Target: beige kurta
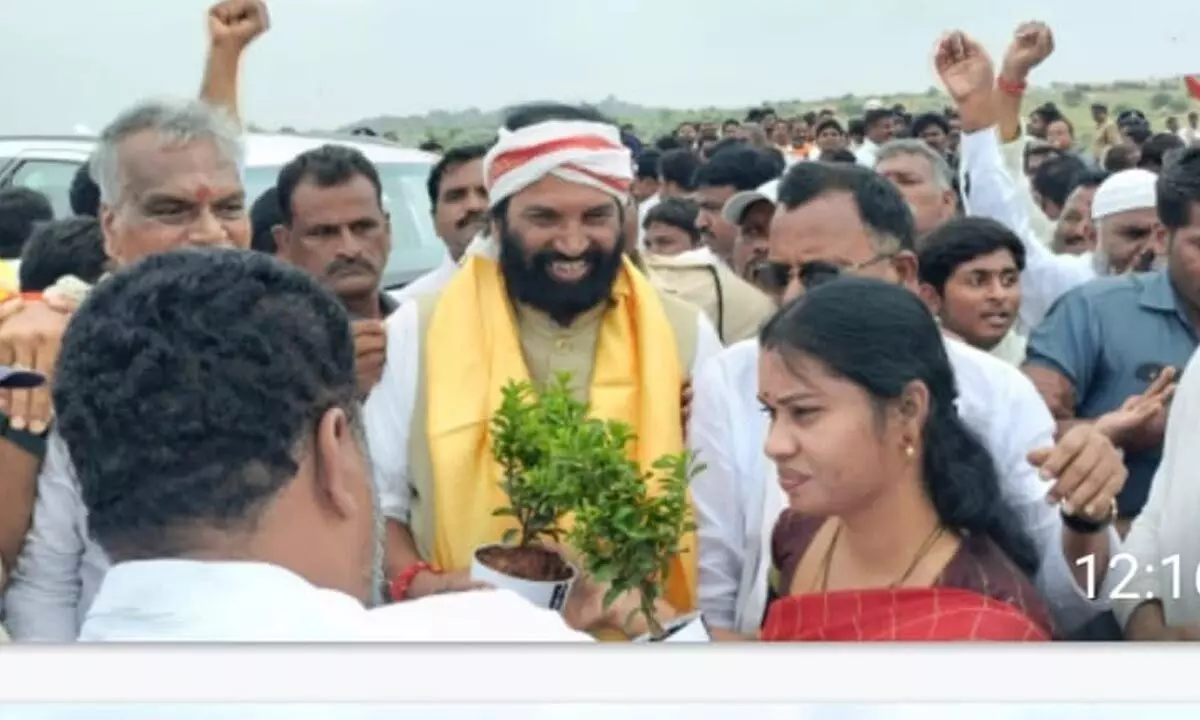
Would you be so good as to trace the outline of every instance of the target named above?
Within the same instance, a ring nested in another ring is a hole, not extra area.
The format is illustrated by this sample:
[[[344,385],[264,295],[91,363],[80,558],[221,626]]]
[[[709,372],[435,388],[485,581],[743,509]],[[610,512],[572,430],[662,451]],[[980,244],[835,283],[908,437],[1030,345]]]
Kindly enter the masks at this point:
[[[647,275],[653,285],[661,291],[695,306],[706,314],[713,323],[722,342],[727,345],[756,337],[764,324],[778,310],[775,302],[752,284],[740,277],[726,265],[710,253],[699,256],[691,252],[676,256],[644,255],[643,260]]]
[[[573,388],[578,399],[586,401],[591,380],[598,337],[604,308],[599,308],[580,317],[568,327],[561,327],[544,314],[530,308],[519,306],[515,315],[524,358],[531,380],[536,387],[542,387],[558,373],[571,373]],[[426,350],[424,340],[433,311],[440,296],[440,293],[417,298],[421,344],[414,403],[410,421],[407,450],[408,478],[412,489],[409,528],[421,558],[433,558],[434,518],[434,483],[427,434]],[[660,293],[665,314],[673,329],[682,375],[688,377],[697,351],[699,310],[689,304]],[[473,352],[470,342],[464,342],[463,352]]]

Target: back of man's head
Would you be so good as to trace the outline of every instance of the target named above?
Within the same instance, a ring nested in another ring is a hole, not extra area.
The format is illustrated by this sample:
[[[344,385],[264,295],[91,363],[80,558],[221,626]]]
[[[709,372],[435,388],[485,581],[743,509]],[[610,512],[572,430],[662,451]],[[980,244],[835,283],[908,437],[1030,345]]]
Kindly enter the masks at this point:
[[[89,164],[85,163],[79,168],[74,177],[69,192],[69,199],[72,212],[77,215],[99,217],[100,189],[91,176]]]
[[[96,283],[107,270],[108,260],[104,248],[104,239],[98,222],[95,217],[82,216],[55,220],[38,225],[29,238],[24,248],[19,269],[21,292],[42,292],[66,276],[74,276],[90,285]]]
[[[261,253],[227,250],[185,250],[153,255],[99,283],[72,320],[64,338],[54,390],[57,425],[73,463],[90,530],[114,561],[178,557],[224,540],[235,544],[258,531],[257,521],[298,474],[306,457],[318,468],[331,460],[317,451],[333,410],[344,412],[342,426],[358,424],[354,350],[347,315],[340,302],[308,274]]]
[[[694,180],[695,187],[731,187],[738,191],[752,190],[778,177],[782,170],[776,158],[759,149],[743,145],[735,145],[714,153],[709,160],[697,170]]]
[[[659,161],[659,177],[662,182],[672,184],[682,191],[689,192],[695,189],[694,179],[701,162],[692,151],[687,149],[676,149],[664,152]]]
[[[1044,200],[1059,208],[1063,206],[1080,179],[1087,173],[1087,165],[1076,156],[1069,154],[1052,157],[1038,167],[1031,181],[1032,189]]]
[[[24,187],[12,187],[0,190],[0,260],[14,260],[20,258],[25,244],[33,231],[36,224],[52,220],[55,215],[50,201],[41,193]]]
[[[278,251],[273,232],[274,227],[284,224],[284,216],[279,204],[279,196],[277,188],[273,186],[262,193],[254,202],[251,207],[250,216],[252,228],[251,249],[268,254],[274,254]]]

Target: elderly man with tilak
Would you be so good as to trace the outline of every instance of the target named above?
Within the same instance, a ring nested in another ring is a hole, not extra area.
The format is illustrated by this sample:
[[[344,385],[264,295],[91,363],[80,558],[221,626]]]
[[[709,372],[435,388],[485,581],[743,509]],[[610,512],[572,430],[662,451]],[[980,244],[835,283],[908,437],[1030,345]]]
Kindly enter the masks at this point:
[[[505,503],[491,449],[489,422],[506,382],[528,380],[539,388],[562,372],[570,373],[576,396],[589,402],[595,417],[627,421],[639,436],[633,454],[646,468],[654,457],[682,450],[681,388],[703,361],[720,350],[720,342],[708,319],[696,308],[657,291],[625,255],[630,242],[624,231],[632,172],[630,152],[622,145],[617,127],[588,108],[538,104],[513,111],[483,163],[490,204],[490,240],[476,243],[451,281],[440,292],[408,301],[388,319],[386,368],[365,409],[374,470],[388,524],[386,568],[394,601],[471,587],[469,569],[475,548],[500,541],[511,519],[493,517],[493,510]],[[664,591],[666,600],[678,611],[694,607],[697,549],[689,538]]]

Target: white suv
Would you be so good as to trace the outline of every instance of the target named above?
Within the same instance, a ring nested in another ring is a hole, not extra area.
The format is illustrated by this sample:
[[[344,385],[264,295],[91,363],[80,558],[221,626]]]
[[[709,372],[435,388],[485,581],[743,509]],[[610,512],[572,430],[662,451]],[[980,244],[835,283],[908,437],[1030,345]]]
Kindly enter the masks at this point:
[[[249,133],[244,136],[246,158],[244,178],[248,205],[275,184],[280,168],[299,154],[328,143],[350,146],[359,150],[374,163],[381,177],[385,207],[391,218],[393,241],[389,262],[384,272],[383,284],[386,289],[397,289],[436,267],[444,260],[445,250],[433,227],[426,182],[436,158],[431,154],[365,138],[328,137],[313,135]],[[95,145],[95,139],[87,136],[0,136],[0,188],[23,186],[42,192],[51,200],[57,217],[70,216],[69,189],[78,168],[86,162]]]

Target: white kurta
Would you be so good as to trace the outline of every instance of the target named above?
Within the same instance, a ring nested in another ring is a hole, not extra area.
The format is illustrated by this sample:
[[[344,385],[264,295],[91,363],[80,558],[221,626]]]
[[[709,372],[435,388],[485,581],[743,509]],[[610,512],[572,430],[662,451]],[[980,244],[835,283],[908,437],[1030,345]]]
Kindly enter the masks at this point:
[[[101,642],[590,642],[591,636],[571,630],[558,613],[538,608],[513,593],[499,590],[437,595],[367,611],[358,600],[340,592],[319,588],[283,567],[264,563],[180,560],[153,560],[117,564],[109,570],[81,629],[79,640]]]
[[[1114,609],[1123,626],[1136,608],[1151,596],[1162,603],[1167,626],[1200,625],[1200,526],[1195,519],[1200,503],[1200,445],[1195,440],[1200,423],[1200,351],[1192,355],[1174,395],[1165,435],[1163,456],[1153,480],[1147,504],[1134,522],[1125,542],[1123,559],[1114,562],[1109,573],[1119,582],[1129,577],[1129,582],[1120,587]]]
[[[452,257],[447,253],[439,266],[404,287],[389,293],[397,302],[402,302],[408,299],[440,291],[450,280],[459,267]]]
[[[748,633],[757,631],[765,611],[766,579],[771,561],[769,543],[775,522],[786,503],[773,466],[763,452],[769,423],[757,400],[757,343],[751,339],[726,348],[693,381],[694,396],[688,444],[707,468],[691,485],[697,514],[700,551],[699,605],[712,625]],[[1054,444],[1054,421],[1031,382],[1017,369],[959,341],[947,338],[946,345],[959,388],[958,410],[966,425],[979,436],[997,464],[1003,496],[1016,511],[1041,552],[1042,564],[1035,584],[1064,631],[1079,627],[1106,608],[1105,602],[1089,600],[1078,586],[1062,552],[1062,523],[1058,508],[1044,500],[1049,487],[1025,458],[1029,451]],[[1114,531],[1110,537],[1114,548],[1119,544]]]

